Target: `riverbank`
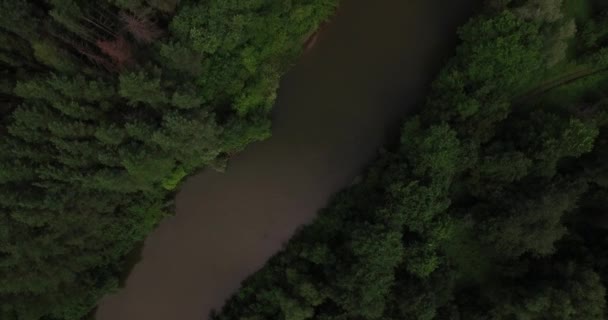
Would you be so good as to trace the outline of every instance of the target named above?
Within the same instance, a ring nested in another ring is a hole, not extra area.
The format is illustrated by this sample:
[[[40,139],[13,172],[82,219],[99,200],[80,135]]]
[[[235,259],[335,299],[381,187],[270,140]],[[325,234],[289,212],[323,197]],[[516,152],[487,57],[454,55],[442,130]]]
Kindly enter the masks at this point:
[[[576,58],[568,58],[566,43],[580,43],[580,34],[562,31],[572,30],[572,20],[560,13],[561,1],[520,1],[513,3],[489,3],[483,14],[474,17],[458,31],[462,41],[455,57],[448,61],[434,82],[424,108],[403,122],[399,144],[380,155],[358,183],[339,192],[312,223],[301,228],[285,247],[260,270],[243,282],[242,287],[212,319],[216,320],[265,319],[526,319],[605,320],[608,268],[605,244],[608,232],[592,220],[608,207],[608,167],[605,161],[608,150],[608,99],[606,77],[578,74],[555,81],[542,79],[542,75],[559,74],[561,67],[585,62],[602,70],[606,65],[608,37],[605,26],[582,33],[594,40],[578,48]],[[520,105],[512,103],[522,88],[535,83],[555,89],[541,99]],[[608,24],[605,13],[592,15],[596,26]],[[565,91],[570,99],[554,104],[546,98],[563,97]]]
[[[319,208],[325,205],[330,195],[348,184],[376,154],[377,150],[386,140],[389,131],[397,126],[400,118],[423,99],[430,80],[450,53],[456,42],[455,29],[470,15],[472,2],[464,1],[447,5],[439,0],[402,2],[385,0],[371,3],[345,0],[338,14],[326,28],[314,46],[282,80],[273,117],[273,135],[268,141],[256,143],[231,159],[227,170],[223,174],[208,170],[188,179],[177,196],[176,205],[177,215],[166,220],[150,235],[145,244],[141,262],[135,266],[123,290],[103,301],[97,315],[97,319],[126,320],[137,319],[162,320],[171,319],[198,320],[212,309],[217,308],[239,287],[240,281],[262,266],[293,234],[300,225],[310,222]]]
[[[338,0],[282,1],[182,1],[100,0],[91,1],[0,1],[0,24],[2,80],[0,84],[1,106],[0,166],[7,169],[0,176],[2,219],[0,226],[0,319],[48,319],[81,320],[108,292],[115,292],[130,255],[155,227],[168,216],[172,208],[169,200],[185,178],[203,168],[221,167],[227,155],[245,149],[248,145],[270,136],[272,109],[281,77],[302,53],[302,39],[316,30],[334,11]]]

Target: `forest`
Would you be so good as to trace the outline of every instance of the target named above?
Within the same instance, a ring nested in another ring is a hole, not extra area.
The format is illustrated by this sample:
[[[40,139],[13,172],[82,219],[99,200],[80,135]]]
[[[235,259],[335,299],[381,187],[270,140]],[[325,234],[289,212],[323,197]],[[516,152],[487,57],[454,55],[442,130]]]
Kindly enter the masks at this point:
[[[358,182],[337,194],[312,223],[303,227],[262,269],[243,282],[241,289],[212,318],[216,320],[394,319],[531,320],[599,320],[608,318],[606,291],[608,284],[608,162],[608,2],[589,0],[487,0],[482,11],[459,30],[460,46],[433,82],[426,104],[403,122],[400,142],[386,147]]]
[[[280,78],[303,50],[303,44],[336,9],[334,0],[250,0],[246,1],[196,0],[0,0],[0,188],[0,320],[78,320],[88,315],[103,295],[117,288],[121,274],[126,271],[126,258],[161,219],[172,213],[172,198],[181,180],[197,170],[208,167],[222,170],[228,158],[252,142],[267,138],[270,133],[270,113]]]

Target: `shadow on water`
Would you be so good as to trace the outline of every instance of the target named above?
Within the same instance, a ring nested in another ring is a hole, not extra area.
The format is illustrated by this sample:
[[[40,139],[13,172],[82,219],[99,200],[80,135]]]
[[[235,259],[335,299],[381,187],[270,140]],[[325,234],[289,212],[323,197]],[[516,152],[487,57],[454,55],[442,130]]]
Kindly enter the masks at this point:
[[[231,159],[225,174],[207,170],[188,179],[176,197],[176,215],[163,221],[144,243],[141,261],[135,265],[122,290],[102,300],[97,312],[97,320],[204,320],[211,309],[218,309],[229,295],[238,289],[240,282],[263,265],[301,225],[310,222],[332,194],[350,183],[387,141],[387,137],[396,137],[401,119],[424,101],[431,80],[448,57],[452,55],[456,41],[456,30],[473,12],[479,0],[342,0],[342,6],[333,21],[318,35],[314,45],[282,80],[273,117],[273,136],[266,141],[254,144]]]

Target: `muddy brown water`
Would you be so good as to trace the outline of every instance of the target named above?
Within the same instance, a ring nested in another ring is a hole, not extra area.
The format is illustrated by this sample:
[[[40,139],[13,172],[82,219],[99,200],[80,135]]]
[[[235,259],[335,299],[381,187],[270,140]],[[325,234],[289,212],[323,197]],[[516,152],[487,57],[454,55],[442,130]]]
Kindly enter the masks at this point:
[[[146,240],[140,261],[133,269],[122,290],[103,299],[97,312],[97,320],[206,320],[210,309],[220,308],[225,300],[237,290],[241,281],[261,267],[269,257],[278,251],[298,227],[313,220],[317,210],[325,205],[332,194],[350,183],[374,156],[390,135],[395,135],[401,118],[423,101],[432,78],[448,57],[453,54],[456,41],[456,30],[473,12],[477,0],[343,0],[339,12],[319,35],[315,45],[282,80],[273,117],[273,136],[269,140],[252,145],[231,160],[225,174],[207,170],[187,180],[176,198],[176,215],[165,220]]]

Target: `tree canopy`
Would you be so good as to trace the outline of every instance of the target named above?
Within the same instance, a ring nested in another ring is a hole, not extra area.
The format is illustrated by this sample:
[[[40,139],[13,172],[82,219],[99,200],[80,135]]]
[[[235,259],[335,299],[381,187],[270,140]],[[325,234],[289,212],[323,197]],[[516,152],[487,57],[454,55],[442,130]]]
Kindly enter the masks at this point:
[[[607,171],[606,162],[607,107],[605,63],[608,41],[605,7],[598,2],[588,2],[592,10],[584,20],[568,11],[569,4],[559,0],[487,1],[483,11],[460,28],[461,43],[454,58],[449,61],[435,80],[428,101],[419,113],[406,118],[399,145],[380,153],[361,181],[337,194],[311,225],[305,226],[262,269],[243,282],[241,289],[212,318],[216,320],[257,319],[474,319],[540,319],[606,319],[607,258],[606,243]]]
[[[319,0],[277,1],[77,0],[28,1],[24,0],[0,0],[0,114],[0,285],[0,318],[8,320],[31,320],[80,319],[91,310],[101,296],[116,287],[127,255],[171,209],[171,197],[183,178],[204,166],[221,168],[227,156],[244,148],[246,144],[269,137],[269,112],[274,101],[279,78],[301,51],[306,39],[335,10],[335,1]]]

